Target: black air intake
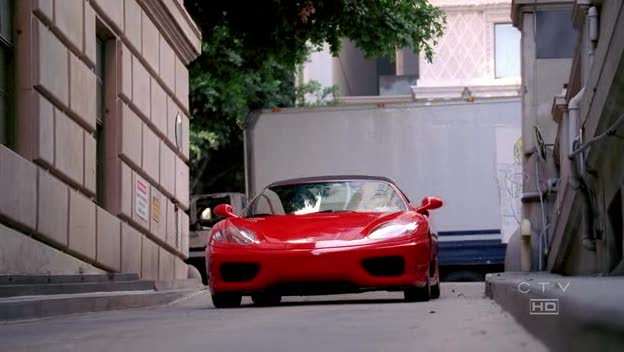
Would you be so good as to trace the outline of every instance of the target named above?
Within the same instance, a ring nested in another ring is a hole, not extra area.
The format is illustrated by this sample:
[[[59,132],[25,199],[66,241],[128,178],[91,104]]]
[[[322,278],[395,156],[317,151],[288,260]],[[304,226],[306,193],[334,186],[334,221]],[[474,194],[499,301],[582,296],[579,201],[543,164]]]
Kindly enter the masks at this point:
[[[403,275],[405,270],[405,266],[404,259],[400,256],[388,256],[382,257],[369,258],[362,261],[362,265],[364,268],[370,275],[378,277],[394,277]]]
[[[252,280],[258,273],[260,268],[258,264],[254,263],[225,263],[220,266],[220,273],[223,281],[228,282],[246,282]]]

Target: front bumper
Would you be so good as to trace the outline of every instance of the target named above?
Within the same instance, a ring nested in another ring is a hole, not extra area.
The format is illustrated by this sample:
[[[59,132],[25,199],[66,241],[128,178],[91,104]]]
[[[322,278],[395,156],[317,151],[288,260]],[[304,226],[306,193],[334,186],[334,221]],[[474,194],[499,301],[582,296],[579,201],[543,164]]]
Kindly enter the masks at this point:
[[[258,249],[210,247],[207,256],[207,268],[210,288],[213,293],[234,292],[245,294],[275,289],[294,284],[320,285],[330,283],[343,283],[355,291],[399,289],[414,286],[423,287],[426,283],[430,260],[431,249],[428,242],[405,242],[332,248],[310,249],[266,250]],[[371,270],[371,265],[364,265],[365,262],[389,263],[396,267],[397,258],[401,259],[403,270],[386,273],[381,266],[380,270]],[[237,266],[248,271],[237,277],[232,277],[230,268]]]

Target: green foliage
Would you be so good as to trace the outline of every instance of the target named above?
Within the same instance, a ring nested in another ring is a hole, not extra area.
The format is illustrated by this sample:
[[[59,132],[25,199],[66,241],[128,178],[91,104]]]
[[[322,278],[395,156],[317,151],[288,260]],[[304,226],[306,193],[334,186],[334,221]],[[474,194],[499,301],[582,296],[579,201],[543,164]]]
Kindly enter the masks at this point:
[[[339,88],[336,84],[329,87],[322,87],[321,83],[311,79],[310,81],[297,85],[295,89],[296,106],[301,107],[328,106],[340,104],[337,96]],[[309,100],[311,96],[312,100]]]
[[[185,6],[201,30],[203,36],[202,55],[190,65],[191,159],[192,192],[242,191],[242,143],[242,130],[246,117],[253,109],[334,103],[336,88],[322,89],[313,82],[295,89],[294,76],[296,65],[303,63],[310,52],[327,43],[333,54],[338,54],[341,40],[348,37],[369,56],[394,56],[395,48],[410,47],[431,59],[433,46],[443,30],[444,13],[424,0],[256,0],[252,1],[230,0],[185,0]],[[315,100],[307,103],[303,97],[314,95]]]

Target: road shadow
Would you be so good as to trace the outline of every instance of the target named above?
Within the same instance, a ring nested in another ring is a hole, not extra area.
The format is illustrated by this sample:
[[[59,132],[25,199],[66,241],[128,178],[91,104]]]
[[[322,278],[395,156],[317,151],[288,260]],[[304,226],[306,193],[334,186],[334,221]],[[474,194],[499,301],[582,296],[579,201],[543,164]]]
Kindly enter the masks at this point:
[[[398,298],[386,298],[382,299],[324,299],[309,301],[292,301],[282,302],[276,305],[271,305],[267,306],[257,305],[251,302],[243,302],[240,306],[227,308],[219,308],[223,310],[253,308],[259,309],[266,308],[295,307],[312,306],[336,306],[359,305],[393,304],[408,303],[404,299]],[[201,310],[210,309],[220,309],[214,307],[212,304],[196,307]],[[409,302],[412,303],[419,303],[417,302]]]
[[[404,299],[400,299],[362,299],[328,300],[300,301],[293,301],[281,302],[280,304],[272,306],[265,306],[267,307],[282,307],[305,306],[335,305],[346,305],[369,304],[388,304],[405,303]],[[264,306],[259,306],[252,303],[247,303],[240,306],[245,307],[266,308]]]

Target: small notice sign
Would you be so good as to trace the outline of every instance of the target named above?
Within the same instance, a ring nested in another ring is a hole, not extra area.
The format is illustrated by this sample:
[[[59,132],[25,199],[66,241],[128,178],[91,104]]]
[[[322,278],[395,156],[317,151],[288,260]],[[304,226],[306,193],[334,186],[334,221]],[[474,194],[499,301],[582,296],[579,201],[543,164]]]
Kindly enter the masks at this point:
[[[152,217],[155,222],[158,223],[160,218],[160,199],[156,196],[152,196]]]
[[[136,183],[135,212],[138,217],[148,222],[148,210],[147,206],[148,202],[147,189],[147,185],[142,181],[137,179]]]

